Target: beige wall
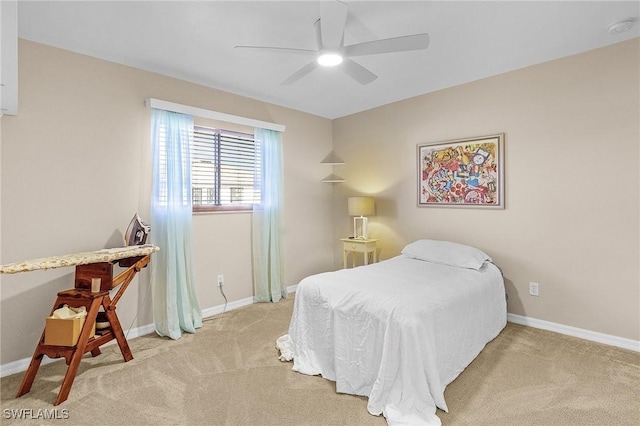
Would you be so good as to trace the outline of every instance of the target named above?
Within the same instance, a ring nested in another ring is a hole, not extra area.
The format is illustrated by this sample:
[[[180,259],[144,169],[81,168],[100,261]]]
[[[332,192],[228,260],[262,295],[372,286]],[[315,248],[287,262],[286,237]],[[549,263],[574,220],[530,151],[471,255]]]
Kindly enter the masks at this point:
[[[337,188],[334,196],[336,237],[349,235],[351,223],[346,213],[346,196],[363,193],[375,195],[378,214],[370,219],[370,234],[381,239],[381,258],[396,256],[406,243],[419,238],[447,239],[476,246],[488,252],[504,270],[509,297],[508,308],[512,313],[640,341],[639,210],[640,43],[635,40],[399,102],[334,121],[334,149],[347,163],[342,171],[347,183]],[[417,208],[416,144],[500,133],[506,134],[506,210]],[[528,296],[528,282],[540,283],[540,297]],[[333,263],[341,263],[338,253]]]
[[[2,116],[1,191],[1,263],[122,245],[122,235],[132,215],[138,210],[143,218],[149,219],[150,169],[149,137],[150,115],[144,104],[145,98],[152,97],[284,125],[288,128],[283,136],[285,168],[284,252],[286,259],[286,285],[295,285],[302,277],[332,268],[332,221],[331,208],[332,186],[319,182],[327,172],[319,163],[332,148],[332,124],[330,120],[150,73],[26,41],[19,40],[19,116]],[[201,308],[220,306],[224,301],[216,285],[216,275],[225,274],[226,294],[231,302],[252,296],[250,234],[251,213],[200,215],[194,217],[195,271]],[[73,268],[1,276],[1,340],[0,365],[30,357],[58,291],[72,287]],[[145,270],[119,303],[118,310],[124,329],[152,323],[148,270]]]
[[[370,218],[370,233],[381,239],[381,258],[393,257],[408,242],[418,238],[447,239],[477,246],[490,253],[505,272],[510,312],[636,340],[640,340],[639,239],[640,154],[639,149],[639,42],[635,40],[378,108],[331,122],[318,117],[131,68],[21,40],[19,46],[20,114],[1,117],[0,263],[119,245],[130,216],[136,211],[149,219],[149,115],[143,100],[152,97],[285,125],[285,237],[286,285],[295,285],[303,276],[341,266],[341,251],[336,239],[350,234],[352,223],[346,212],[346,196],[373,193],[377,202],[377,216]],[[506,133],[506,210],[416,208],[416,144],[500,132]],[[202,309],[223,304],[214,280],[223,273],[230,302],[251,297],[250,230],[251,213],[194,216],[196,277]],[[0,277],[0,364],[30,357],[57,291],[71,287],[73,271],[69,268]],[[148,272],[144,271],[117,307],[125,329],[151,324]],[[334,185],[319,183],[331,171],[318,163],[332,148],[348,162],[337,170],[348,182]],[[540,297],[527,296],[528,281],[540,282]]]

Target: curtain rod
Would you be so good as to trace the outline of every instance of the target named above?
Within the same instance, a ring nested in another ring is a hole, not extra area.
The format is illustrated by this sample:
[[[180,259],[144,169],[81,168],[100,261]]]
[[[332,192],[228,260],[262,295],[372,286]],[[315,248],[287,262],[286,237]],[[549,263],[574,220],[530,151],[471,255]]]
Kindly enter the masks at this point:
[[[286,126],[234,115],[199,108],[152,98],[147,98],[146,103],[147,107],[187,114],[203,118],[207,118],[217,120],[258,128],[268,129],[281,132],[285,132]]]

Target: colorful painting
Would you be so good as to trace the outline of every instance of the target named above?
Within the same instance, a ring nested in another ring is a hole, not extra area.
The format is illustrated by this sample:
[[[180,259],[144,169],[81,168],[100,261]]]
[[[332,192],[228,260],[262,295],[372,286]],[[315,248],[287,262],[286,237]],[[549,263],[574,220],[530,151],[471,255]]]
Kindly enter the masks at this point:
[[[503,167],[504,134],[441,142],[430,144],[418,145],[418,206],[425,206],[504,208],[504,190]]]

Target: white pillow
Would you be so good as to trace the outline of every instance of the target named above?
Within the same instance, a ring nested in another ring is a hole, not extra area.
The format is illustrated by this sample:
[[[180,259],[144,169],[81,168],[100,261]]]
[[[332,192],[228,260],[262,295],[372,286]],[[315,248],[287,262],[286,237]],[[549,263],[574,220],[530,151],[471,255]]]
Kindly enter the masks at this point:
[[[476,248],[452,242],[422,239],[424,240],[418,240],[405,246],[401,253],[405,256],[434,263],[442,264],[457,267],[479,270],[486,261],[493,261],[487,254]]]

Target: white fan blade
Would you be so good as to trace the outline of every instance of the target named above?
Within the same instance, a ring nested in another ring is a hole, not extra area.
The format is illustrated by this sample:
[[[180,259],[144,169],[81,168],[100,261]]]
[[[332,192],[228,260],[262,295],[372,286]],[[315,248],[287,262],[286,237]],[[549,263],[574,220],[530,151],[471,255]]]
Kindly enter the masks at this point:
[[[341,66],[345,73],[361,84],[364,85],[368,84],[377,79],[377,76],[359,64],[347,58],[345,58],[342,63]]]
[[[300,54],[305,55],[316,55],[317,51],[313,50],[282,47],[257,46],[250,46],[240,45],[233,48],[255,50],[268,51],[274,53]]]
[[[322,32],[321,25],[321,21],[319,18],[314,24],[317,46],[319,51],[323,49]]]
[[[293,74],[288,78],[282,82],[282,85],[289,85],[299,80],[305,76],[319,66],[316,60],[313,60],[305,66]]]
[[[320,23],[321,27],[322,49],[337,49],[341,48],[348,10],[347,4],[339,1],[322,1],[320,9],[321,16]]]
[[[429,45],[430,38],[428,34],[425,33],[385,39],[367,42],[346,46],[343,49],[344,54],[349,57],[376,54],[426,49]]]

